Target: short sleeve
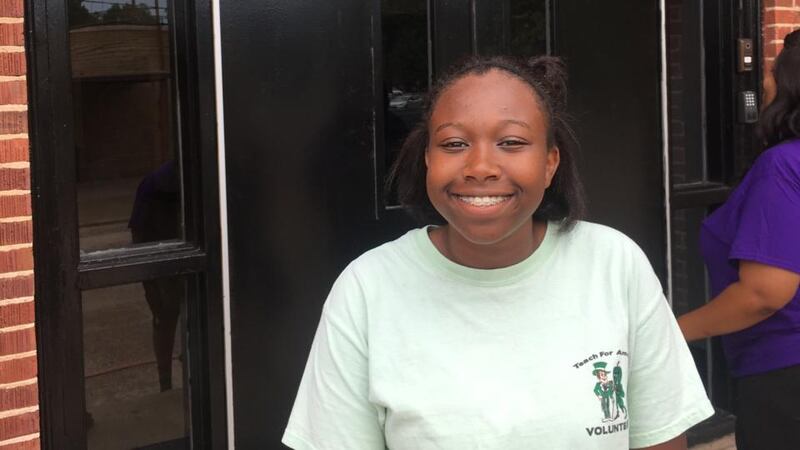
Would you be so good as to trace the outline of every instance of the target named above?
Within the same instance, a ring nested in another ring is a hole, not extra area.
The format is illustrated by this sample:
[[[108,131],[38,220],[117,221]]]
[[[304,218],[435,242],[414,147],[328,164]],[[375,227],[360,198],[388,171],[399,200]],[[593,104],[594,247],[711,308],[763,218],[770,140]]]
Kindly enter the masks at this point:
[[[354,276],[347,269],[336,282],[326,302],[289,420],[282,442],[294,450],[384,450],[385,444],[381,422],[386,413],[369,401],[368,356],[366,334],[366,313],[364,309],[363,294]]]
[[[738,219],[738,225],[732,243],[729,258],[732,259],[753,261],[800,273],[800,180],[792,180],[783,171],[773,170],[765,173],[751,184],[743,199]]]
[[[688,348],[655,274],[643,253],[637,248],[634,276],[629,293],[632,306],[631,329],[630,377],[628,386],[629,426],[629,444],[631,448],[647,447],[668,441],[678,436],[692,426],[713,414],[714,410],[709,401]]]

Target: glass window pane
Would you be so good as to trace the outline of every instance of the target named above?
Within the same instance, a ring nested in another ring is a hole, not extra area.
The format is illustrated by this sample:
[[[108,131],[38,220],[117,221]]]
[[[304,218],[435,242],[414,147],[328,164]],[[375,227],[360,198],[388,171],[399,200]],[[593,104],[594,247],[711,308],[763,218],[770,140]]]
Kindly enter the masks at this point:
[[[428,14],[427,0],[382,0],[383,65],[385,136],[384,140],[387,169],[391,166],[404,139],[421,117],[423,110],[423,101],[429,87]],[[391,194],[386,198],[389,205],[396,203],[395,196]]]
[[[159,448],[188,448],[187,404],[185,400],[186,334],[185,329],[186,279],[179,278],[164,278],[127,285],[84,291],[82,295],[85,386],[89,449],[124,449],[147,448],[151,445],[160,444]]]
[[[134,244],[182,238],[182,229],[179,153],[176,144],[174,75],[171,63],[169,4],[167,0],[69,0],[69,11],[72,78],[80,245],[82,251],[125,247]]]
[[[678,184],[708,181],[705,138],[705,105],[704,74],[705,70],[703,48],[698,42],[702,42],[702,2],[678,0],[667,0],[666,29],[666,40],[669,63],[667,68],[668,82],[668,99],[670,174],[673,184]]]

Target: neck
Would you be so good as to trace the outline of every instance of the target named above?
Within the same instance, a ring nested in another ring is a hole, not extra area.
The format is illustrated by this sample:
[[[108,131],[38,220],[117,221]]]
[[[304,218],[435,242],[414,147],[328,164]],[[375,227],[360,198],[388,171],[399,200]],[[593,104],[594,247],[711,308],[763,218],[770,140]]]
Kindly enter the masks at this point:
[[[540,245],[544,238],[547,228],[547,223],[531,221],[501,240],[490,244],[480,244],[469,241],[449,225],[434,230],[431,234],[431,239],[437,249],[449,259],[464,266],[481,269],[493,269],[507,267],[518,263],[529,257]]]

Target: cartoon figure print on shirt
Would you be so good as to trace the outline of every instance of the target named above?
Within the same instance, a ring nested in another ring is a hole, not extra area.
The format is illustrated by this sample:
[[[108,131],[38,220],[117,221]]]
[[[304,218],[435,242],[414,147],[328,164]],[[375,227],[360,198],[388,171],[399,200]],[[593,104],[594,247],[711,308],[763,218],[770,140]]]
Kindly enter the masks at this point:
[[[615,351],[599,351],[572,365],[577,369],[585,371],[590,368],[591,379],[594,383],[593,392],[598,401],[600,407],[597,416],[597,423],[584,427],[589,436],[601,436],[627,430],[628,424],[628,412],[626,407],[625,386],[623,379],[623,367],[627,367],[627,352],[622,350]]]
[[[595,394],[600,401],[602,409],[604,415],[603,422],[608,422],[616,420],[622,413],[627,419],[627,411],[624,400],[624,388],[622,384],[622,369],[619,365],[619,360],[613,368],[612,373],[613,378],[609,379],[608,376],[609,372],[606,370],[607,362],[603,361],[593,363],[594,369],[591,373],[598,378],[594,389]],[[612,403],[612,396],[614,400]]]

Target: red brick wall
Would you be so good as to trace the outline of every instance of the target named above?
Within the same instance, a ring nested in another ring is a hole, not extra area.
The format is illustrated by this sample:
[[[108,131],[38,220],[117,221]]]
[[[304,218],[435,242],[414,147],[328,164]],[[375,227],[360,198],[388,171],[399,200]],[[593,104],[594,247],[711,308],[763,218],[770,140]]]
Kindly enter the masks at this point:
[[[800,28],[800,0],[763,0],[763,26],[764,66],[765,70],[769,70],[774,59],[783,47],[783,37],[788,33],[796,29]]]
[[[27,94],[23,23],[23,0],[0,0],[0,450],[26,450],[39,449],[38,389],[34,322],[32,241],[30,195],[30,172],[28,158]]]

